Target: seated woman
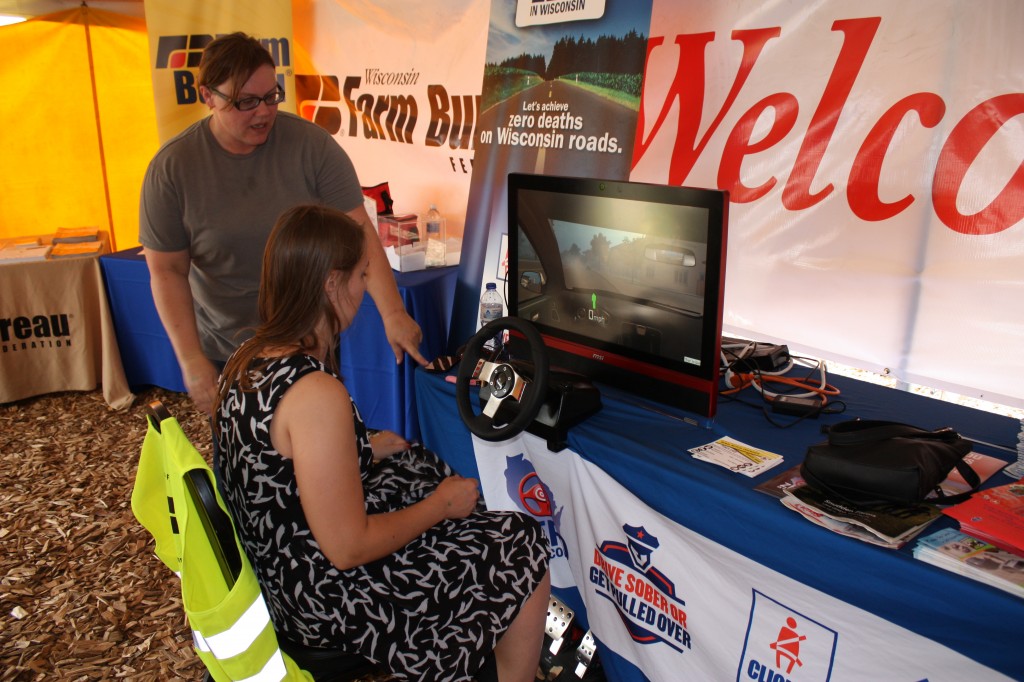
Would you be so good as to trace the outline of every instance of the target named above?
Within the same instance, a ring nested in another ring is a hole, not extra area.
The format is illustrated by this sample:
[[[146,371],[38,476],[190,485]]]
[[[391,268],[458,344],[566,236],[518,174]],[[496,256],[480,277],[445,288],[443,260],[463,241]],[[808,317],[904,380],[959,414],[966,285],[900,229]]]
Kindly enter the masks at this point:
[[[348,650],[385,664],[399,680],[471,680],[493,650],[500,682],[532,682],[539,662],[550,589],[547,542],[537,522],[526,514],[481,510],[477,481],[455,475],[437,456],[390,433],[371,438],[337,370],[337,334],[350,325],[363,298],[368,264],[362,228],[343,213],[321,206],[299,206],[279,217],[265,250],[259,295],[260,326],[227,362],[221,381],[217,423],[220,473],[227,504],[270,607],[277,633],[302,645]]]

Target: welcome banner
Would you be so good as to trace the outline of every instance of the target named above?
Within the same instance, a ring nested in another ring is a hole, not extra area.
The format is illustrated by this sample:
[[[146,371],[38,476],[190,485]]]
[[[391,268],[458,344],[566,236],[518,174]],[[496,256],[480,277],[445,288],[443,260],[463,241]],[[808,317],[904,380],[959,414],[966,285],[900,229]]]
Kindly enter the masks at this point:
[[[951,387],[1000,402],[1024,404],[1018,379],[1024,372],[1024,359],[1005,351],[1024,344],[1024,73],[1017,67],[1024,55],[1016,27],[1024,26],[1024,5],[1009,0],[970,4],[952,1],[890,3],[820,0],[811,4],[655,2],[631,180],[720,187],[732,195],[725,326],[756,338],[780,339],[815,353],[932,386]]]
[[[508,441],[492,443],[472,438],[487,508],[522,511],[534,515],[546,530],[553,549],[552,580],[557,586],[567,570],[580,591],[590,626],[600,643],[635,665],[647,679],[657,682],[724,679],[723,673],[735,670],[735,680],[825,682],[832,680],[1006,680],[1005,676],[929,639],[802,584],[683,527],[657,513],[595,465],[568,449],[552,453],[541,439],[526,433]]]
[[[759,339],[784,341],[795,349],[887,374],[902,380],[945,388],[1013,405],[1024,405],[1018,377],[1024,374],[1024,359],[1008,350],[1024,345],[1024,70],[1024,45],[1016,34],[1024,22],[1024,4],[1008,0],[972,4],[948,0],[778,3],[657,0],[641,9],[627,0],[605,0],[604,19],[557,24],[563,38],[579,35],[629,7],[647,40],[642,68],[643,89],[634,113],[635,136],[614,135],[628,156],[620,175],[636,181],[726,189],[731,197],[725,316],[726,331]],[[465,251],[451,344],[474,329],[474,300],[499,271],[505,204],[502,186],[509,170],[617,178],[622,165],[574,158],[571,148],[540,144],[535,164],[521,158],[524,149],[558,131],[557,124],[537,122],[527,132],[504,97],[488,103],[488,78],[480,135],[479,157],[466,219],[472,231],[488,235]],[[539,34],[540,27],[514,24],[514,3],[494,3],[487,68],[514,54],[551,60],[560,36]],[[592,108],[572,106],[572,113],[590,123]],[[521,5],[556,8],[575,4],[550,1]]]
[[[145,13],[150,45],[150,60],[159,136],[162,143],[210,113],[199,97],[197,82],[199,64],[203,49],[218,35],[242,31],[259,39],[271,53],[277,66],[278,79],[286,92],[286,99],[279,108],[295,113],[292,61],[292,9],[289,0],[262,0],[219,2],[204,2],[200,0],[145,0]]]

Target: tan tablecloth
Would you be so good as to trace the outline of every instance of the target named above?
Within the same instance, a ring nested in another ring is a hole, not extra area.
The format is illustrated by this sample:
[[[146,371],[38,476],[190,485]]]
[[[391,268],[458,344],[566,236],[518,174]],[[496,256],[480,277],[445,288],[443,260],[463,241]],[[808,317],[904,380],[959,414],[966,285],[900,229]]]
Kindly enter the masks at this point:
[[[101,384],[106,402],[114,409],[127,408],[134,399],[126,381],[97,256],[0,265],[0,404],[52,392],[72,390],[92,390]]]

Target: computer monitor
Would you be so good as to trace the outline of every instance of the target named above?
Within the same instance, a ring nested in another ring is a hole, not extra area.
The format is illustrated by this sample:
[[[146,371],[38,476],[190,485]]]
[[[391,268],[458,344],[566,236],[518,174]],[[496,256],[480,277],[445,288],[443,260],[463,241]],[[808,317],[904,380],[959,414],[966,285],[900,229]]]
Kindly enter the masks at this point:
[[[717,410],[729,198],[725,191],[621,181],[514,173],[508,175],[509,314],[529,320],[537,327],[548,350],[552,367],[570,371],[658,402],[712,418]]]

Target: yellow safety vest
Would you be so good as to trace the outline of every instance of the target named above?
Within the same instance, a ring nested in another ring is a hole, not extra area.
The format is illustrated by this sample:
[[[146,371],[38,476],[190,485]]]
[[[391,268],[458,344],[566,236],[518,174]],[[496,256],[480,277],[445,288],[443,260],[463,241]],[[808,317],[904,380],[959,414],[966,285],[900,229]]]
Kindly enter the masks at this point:
[[[224,580],[220,565],[186,488],[184,478],[191,471],[202,470],[212,485],[213,473],[173,417],[161,420],[159,431],[151,422],[143,445],[131,503],[136,518],[156,539],[156,555],[180,577],[183,604],[193,635],[195,649],[216,682],[273,682],[298,680],[312,682],[312,677],[280,650],[267,606],[254,573],[235,537],[242,561],[241,571],[232,587]],[[226,509],[219,493],[215,491],[218,505]]]

